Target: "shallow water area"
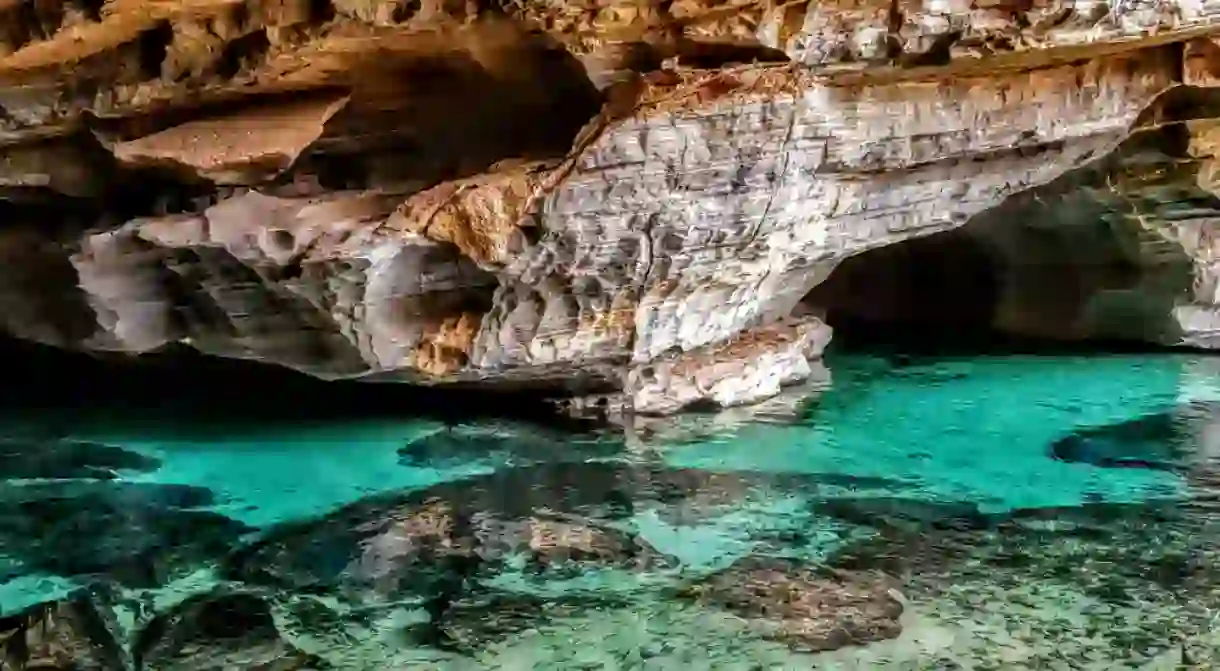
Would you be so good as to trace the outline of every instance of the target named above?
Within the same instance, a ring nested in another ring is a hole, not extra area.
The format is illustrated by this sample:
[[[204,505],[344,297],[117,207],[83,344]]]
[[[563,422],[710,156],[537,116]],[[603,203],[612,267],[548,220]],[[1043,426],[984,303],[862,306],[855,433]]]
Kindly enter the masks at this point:
[[[437,421],[383,412],[280,412],[250,421],[214,407],[201,414],[98,397],[87,403],[13,402],[0,413],[0,669],[51,661],[98,669],[274,668],[279,669],[1211,669],[1220,661],[1220,359],[1179,354],[955,356],[837,354],[828,390],[792,400],[781,412],[692,417],[642,430],[585,431],[514,420]]]

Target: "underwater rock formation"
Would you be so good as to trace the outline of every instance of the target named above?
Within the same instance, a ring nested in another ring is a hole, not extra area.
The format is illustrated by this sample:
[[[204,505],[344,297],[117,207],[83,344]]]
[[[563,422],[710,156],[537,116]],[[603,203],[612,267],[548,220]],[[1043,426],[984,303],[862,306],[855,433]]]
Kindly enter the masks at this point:
[[[0,661],[6,669],[49,668],[123,669],[130,667],[130,659],[122,644],[120,632],[103,598],[86,590],[80,590],[61,600],[38,604],[19,613],[0,618]]]
[[[443,606],[476,579],[502,569],[518,557],[539,574],[584,565],[654,568],[669,560],[642,540],[593,517],[598,512],[604,521],[629,517],[630,496],[620,489],[631,484],[630,473],[611,465],[574,463],[527,467],[445,483],[403,496],[372,497],[334,512],[323,519],[287,525],[233,557],[226,571],[232,578],[250,583],[335,594],[360,600],[391,601],[412,595]]]
[[[988,329],[1055,338],[1120,338],[1211,347],[1217,320],[1215,153],[1220,19],[1213,2],[827,4],[749,0],[592,0],[585,2],[106,0],[102,2],[9,2],[0,9],[0,210],[0,329],[29,340],[90,351],[144,353],[178,343],[212,355],[270,362],[322,377],[544,389],[569,394],[615,392],[615,405],[657,415],[703,404],[729,406],[756,401],[810,375],[836,317]]]
[[[1182,445],[1182,420],[1167,412],[1143,417],[1109,426],[1079,430],[1055,442],[1051,447],[1052,458],[1067,462],[1082,463],[1109,468],[1143,468],[1168,470],[1180,465],[1188,451]]]
[[[284,640],[274,621],[271,604],[259,594],[222,589],[187,599],[168,612],[158,614],[138,635],[135,646],[136,668],[153,669],[209,668],[312,669],[321,668],[320,661],[296,649]]]
[[[118,471],[148,472],[155,471],[161,465],[157,459],[116,446],[84,441],[60,441],[0,439],[0,471],[6,478],[19,479],[62,479],[85,478],[110,479],[117,477]]]
[[[611,458],[620,454],[622,447],[618,442],[547,431],[542,427],[532,427],[529,433],[523,434],[511,425],[499,427],[493,426],[466,425],[447,427],[416,438],[398,450],[399,463],[404,466],[418,468],[461,468],[473,464],[503,466],[508,465],[518,466],[600,458]]]
[[[84,480],[28,484],[0,489],[0,540],[7,553],[27,570],[65,576],[111,575],[122,584],[134,586],[153,586],[165,583],[207,559],[221,557],[236,540],[252,529],[205,507],[214,503],[210,490],[181,485]]]
[[[903,599],[896,580],[880,574],[872,575],[805,567],[799,561],[754,557],[746,557],[710,579],[702,586],[700,597],[750,618],[756,618],[769,630],[768,634],[790,645],[793,649],[813,652],[838,649],[847,645],[859,645],[895,637],[901,633],[899,618],[903,611]]]
[[[0,477],[0,668],[156,669],[217,668],[318,669],[417,668],[589,667],[591,657],[622,665],[720,667],[822,668],[847,659],[860,668],[928,664],[1024,669],[1052,668],[1055,659],[1079,668],[1135,666],[1166,655],[1212,660],[1211,635],[1220,598],[1214,502],[1180,490],[1215,475],[1207,460],[1177,459],[1194,473],[1186,484],[1166,472],[1053,461],[1055,441],[1077,435],[1100,454],[1136,455],[1156,432],[1201,435],[1215,421],[1215,405],[1193,401],[1172,409],[1173,424],[1150,412],[1130,423],[1108,412],[1076,431],[1074,410],[1063,431],[1047,431],[1033,447],[1016,441],[1003,463],[1018,481],[1088,469],[1084,493],[1038,490],[1014,507],[996,504],[992,492],[963,490],[956,479],[937,489],[899,469],[873,476],[868,461],[823,473],[813,462],[774,471],[762,461],[733,467],[721,439],[714,463],[691,467],[686,444],[631,455],[617,431],[599,431],[607,442],[568,441],[513,424],[461,425],[380,444],[381,460],[366,443],[343,441],[345,458],[361,454],[382,483],[394,480],[385,470],[448,472],[443,480],[353,489],[340,499],[320,499],[281,516],[267,515],[231,485],[250,471],[233,454],[257,458],[254,449],[192,451],[187,460],[209,459],[232,480],[198,485],[124,481],[128,472],[165,481],[183,477],[179,449],[159,449],[143,461],[102,446],[63,442],[73,461],[62,461],[48,437],[48,478],[30,479],[20,459],[13,477]],[[975,403],[977,387],[964,385],[961,372],[911,365],[896,369],[916,388],[937,377]],[[920,460],[951,460],[958,453],[930,444]],[[1104,485],[1143,474],[1157,476],[1125,491]],[[753,456],[771,443],[755,434],[740,443]]]

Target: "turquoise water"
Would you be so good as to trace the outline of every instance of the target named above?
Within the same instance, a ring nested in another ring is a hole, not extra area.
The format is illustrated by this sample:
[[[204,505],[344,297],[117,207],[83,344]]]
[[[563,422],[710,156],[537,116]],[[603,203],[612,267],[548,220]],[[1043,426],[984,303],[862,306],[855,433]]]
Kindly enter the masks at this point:
[[[586,433],[505,420],[448,425],[404,416],[284,417],[236,422],[222,413],[181,415],[99,399],[76,405],[8,408],[0,434],[0,624],[6,670],[36,659],[74,660],[78,668],[494,669],[878,669],[1220,668],[1220,374],[1220,360],[1190,355],[891,357],[842,354],[832,360],[830,389],[748,412]]]

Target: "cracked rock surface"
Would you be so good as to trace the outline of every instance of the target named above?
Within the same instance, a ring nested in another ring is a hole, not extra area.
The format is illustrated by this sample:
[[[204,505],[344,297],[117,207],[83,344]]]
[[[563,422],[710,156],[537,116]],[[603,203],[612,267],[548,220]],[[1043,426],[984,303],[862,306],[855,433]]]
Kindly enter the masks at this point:
[[[984,254],[995,288],[980,312],[986,327],[1017,334],[1064,338],[1124,338],[1212,347],[1220,330],[1216,166],[1220,111],[1220,3],[1204,2],[765,2],[758,0],[424,0],[117,0],[54,2],[0,1],[0,329],[16,336],[67,348],[136,354],[184,344],[211,355],[269,362],[323,377],[597,393],[639,413],[663,414],[706,403],[725,407],[757,401],[811,376],[830,335],[825,313],[882,304],[842,288],[893,266],[877,250],[965,235]]]

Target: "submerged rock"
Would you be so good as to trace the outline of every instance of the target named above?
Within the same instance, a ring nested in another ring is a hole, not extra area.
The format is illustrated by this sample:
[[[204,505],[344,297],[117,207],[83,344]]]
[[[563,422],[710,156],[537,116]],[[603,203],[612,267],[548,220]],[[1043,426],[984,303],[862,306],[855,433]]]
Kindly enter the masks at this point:
[[[186,486],[109,482],[0,485],[0,546],[29,569],[65,576],[104,576],[132,586],[154,586],[168,581],[173,575],[216,560],[226,555],[249,528],[240,522],[200,507],[213,503],[210,491]]]
[[[1060,439],[1051,446],[1051,457],[1061,461],[1088,464],[1104,468],[1143,468],[1159,470],[1174,470],[1184,467],[1189,453],[1187,427],[1182,418],[1171,412],[1165,412],[1106,426],[1082,429]]]
[[[35,605],[20,613],[0,619],[0,667],[14,671],[29,669],[78,669],[92,671],[120,671],[131,666],[118,626],[96,594],[83,589],[62,600]]]
[[[167,612],[159,615],[140,633],[135,646],[135,657],[138,668],[150,670],[225,669],[254,669],[264,671],[305,671],[325,668],[319,660],[296,649],[284,640],[278,630],[268,603],[260,595],[227,590],[219,590],[208,594],[188,599]]]
[[[594,419],[623,429],[629,445],[635,447],[666,446],[730,436],[739,429],[758,423],[795,424],[801,421],[815,400],[831,386],[830,371],[821,361],[810,363],[812,373],[804,382],[787,386],[778,394],[765,400],[725,408],[716,404],[688,405],[683,412],[670,415],[648,415],[638,413],[632,403],[621,393],[570,397],[552,400],[551,404],[564,416],[581,419]]]
[[[499,592],[485,590],[472,592],[451,603],[428,628],[429,634],[423,640],[439,647],[473,655],[504,641],[519,637],[523,632],[541,627],[552,620],[575,617],[595,610],[630,606],[626,600],[605,596],[581,594],[571,597],[557,597],[542,598],[531,594]]]
[[[398,451],[399,463],[413,467],[448,468],[490,462],[515,466],[547,462],[617,456],[622,450],[622,441],[599,441],[591,437],[582,437],[569,434],[553,434],[539,427],[506,428],[467,426],[456,426],[443,429],[415,439]]]
[[[796,650],[810,652],[824,651],[898,637],[902,630],[899,620],[904,608],[904,600],[896,580],[883,574],[854,572],[811,566],[795,560],[758,557],[746,557],[693,588],[700,600],[723,607],[756,623],[767,635],[783,642]]]
[[[820,500],[814,504],[815,512],[850,524],[881,528],[896,528],[908,530],[966,528],[986,529],[996,522],[995,518],[982,513],[977,504],[969,502],[938,502],[907,498],[875,496],[871,497],[839,497]]]
[[[415,491],[372,496],[317,519],[286,524],[268,530],[264,537],[233,554],[226,573],[233,579],[374,601],[410,596],[429,598],[467,589],[469,582],[519,569],[543,582],[606,567],[651,572],[675,566],[674,561],[632,530],[654,522],[677,527],[728,524],[734,533],[761,540],[784,532],[783,528],[816,514],[816,508],[800,510],[800,502],[843,487],[902,489],[903,484],[884,479],[815,474],[804,476],[758,473],[720,473],[609,461],[599,462],[556,461],[459,479]],[[777,523],[765,528],[745,528],[742,514]],[[770,510],[778,502],[784,510]]]
[[[61,479],[84,478],[108,479],[116,477],[116,471],[123,470],[142,472],[153,472],[161,466],[158,459],[116,446],[86,441],[56,440],[41,441],[0,439],[0,479]]]
[[[1195,655],[1199,639],[1209,637],[1220,609],[1220,554],[1215,549],[1213,524],[1186,507],[1166,502],[1147,504],[1090,504],[1078,507],[1027,509],[997,516],[994,527],[977,529],[888,529],[846,547],[830,559],[829,565],[851,571],[881,570],[900,576],[911,613],[910,628],[923,631],[926,641],[952,643],[950,648],[938,647],[945,659],[964,667],[1030,669],[1052,668],[1059,663],[1081,668],[1159,668],[1165,659],[1178,659],[1184,638]],[[919,632],[889,653],[901,656],[932,654],[919,646]],[[863,654],[862,666],[879,662]]]
[[[1142,503],[1086,503],[1079,506],[1021,509],[987,515],[987,523],[970,526],[941,525],[932,520],[922,525],[877,525],[875,533],[848,544],[830,558],[831,566],[853,571],[880,571],[904,578],[910,590],[924,593],[952,589],[957,576],[969,575],[1006,585],[1019,583],[1022,579],[1051,581],[1106,602],[1128,603],[1133,595],[1150,589],[1165,590],[1189,599],[1189,592],[1200,590],[1220,569],[1220,556],[1211,550],[1207,522],[1179,501]]]
[[[610,524],[631,504],[630,481],[623,478],[622,467],[608,464],[558,464],[518,469],[433,486],[417,492],[375,497],[348,506],[318,520],[284,525],[271,531],[267,537],[236,553],[229,565],[229,573],[236,579],[314,591],[335,592],[349,598],[382,600],[415,596],[445,602],[457,597],[480,577],[493,576],[515,558],[523,559],[532,572],[543,574],[596,567],[650,568],[663,565],[668,561],[643,540]]]

